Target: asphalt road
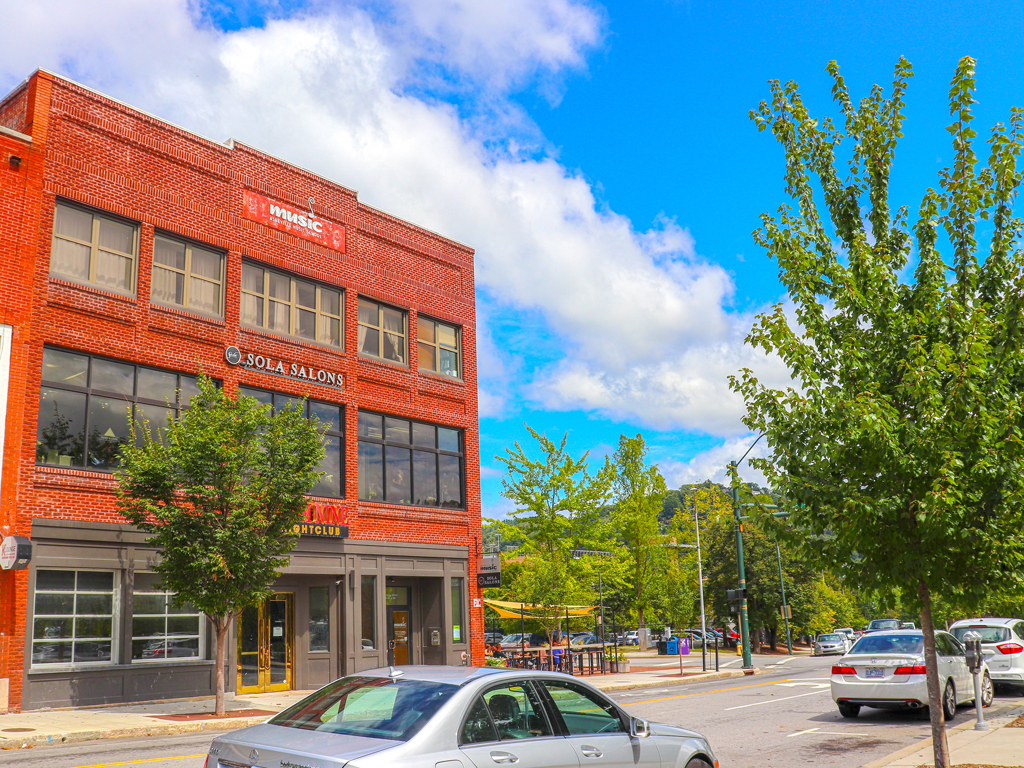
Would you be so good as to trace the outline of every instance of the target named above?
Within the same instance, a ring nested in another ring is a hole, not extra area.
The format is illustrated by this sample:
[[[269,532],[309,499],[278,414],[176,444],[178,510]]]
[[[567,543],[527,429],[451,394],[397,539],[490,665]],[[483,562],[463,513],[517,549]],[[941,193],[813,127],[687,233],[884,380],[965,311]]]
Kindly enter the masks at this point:
[[[757,660],[765,674],[680,687],[676,686],[616,693],[611,696],[639,717],[690,728],[707,736],[723,768],[780,768],[800,765],[856,768],[930,736],[930,724],[912,712],[893,712],[864,708],[858,718],[851,721],[840,716],[830,696],[829,676],[834,657],[780,656],[774,661]],[[992,707],[984,712],[994,715],[1000,708],[1024,704],[1024,698],[998,692]],[[961,707],[952,725],[975,719],[974,707]]]
[[[707,735],[723,768],[778,768],[796,766],[834,766],[856,768],[928,737],[930,725],[913,714],[864,709],[856,720],[841,719],[830,697],[828,681],[832,659],[797,656],[758,661],[765,673],[754,676],[687,685],[628,691],[610,694],[637,716],[690,728]],[[0,766],[23,768],[202,768],[212,734],[113,740],[0,752]],[[1024,705],[1024,697],[1000,693],[986,714],[995,715],[1000,709]],[[974,708],[965,707],[960,710],[953,724],[974,720]]]

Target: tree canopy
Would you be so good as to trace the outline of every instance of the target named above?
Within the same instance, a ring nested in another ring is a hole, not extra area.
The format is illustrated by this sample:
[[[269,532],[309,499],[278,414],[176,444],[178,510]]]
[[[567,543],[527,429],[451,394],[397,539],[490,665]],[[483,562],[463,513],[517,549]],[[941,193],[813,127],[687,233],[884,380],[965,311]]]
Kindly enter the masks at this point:
[[[747,342],[779,357],[790,369],[794,385],[783,390],[764,386],[750,369],[731,381],[747,404],[746,426],[769,437],[770,457],[751,461],[787,501],[794,529],[813,542],[806,553],[837,571],[847,583],[887,596],[902,588],[905,602],[919,609],[925,634],[937,765],[948,765],[938,697],[930,607],[933,592],[976,601],[993,581],[1018,585],[1024,570],[1022,439],[1024,367],[1024,259],[1018,243],[1023,221],[1012,212],[1021,178],[1022,110],[1012,109],[1007,125],[997,124],[990,133],[987,165],[979,166],[973,123],[976,63],[967,56],[958,64],[949,93],[953,163],[924,194],[912,224],[908,207],[890,205],[890,179],[904,120],[904,95],[913,70],[905,59],[898,62],[889,96],[878,85],[855,104],[834,61],[828,67],[841,119],[813,118],[794,83],[771,82],[771,97],[750,114],[760,130],[770,131],[785,153],[785,189],[794,202],[764,216],[754,239],[779,263],[779,274],[792,302],[792,317],[782,303],[758,317]]]

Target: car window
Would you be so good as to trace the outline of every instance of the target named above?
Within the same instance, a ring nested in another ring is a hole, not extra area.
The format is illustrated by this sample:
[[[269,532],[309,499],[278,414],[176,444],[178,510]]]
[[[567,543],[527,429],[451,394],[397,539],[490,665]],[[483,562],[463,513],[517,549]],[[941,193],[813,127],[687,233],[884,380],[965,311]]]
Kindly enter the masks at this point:
[[[819,642],[839,642],[842,640],[838,634],[826,634],[819,636]]]
[[[478,697],[470,708],[461,732],[459,742],[461,744],[471,744],[498,741],[498,735],[487,708],[482,699]]]
[[[1024,622],[1019,622],[1015,624],[1015,631],[1019,639],[1024,639]]]
[[[484,693],[483,697],[500,740],[522,739],[552,735],[552,731],[534,689],[526,682],[510,684],[494,688]]]
[[[352,676],[343,678],[296,703],[269,720],[271,724],[286,727],[404,741],[412,738],[453,694],[458,691],[458,686],[433,682],[371,677]]]
[[[966,657],[966,650],[959,640],[950,635],[943,635],[953,650],[953,655]]]
[[[570,735],[623,732],[627,730],[614,705],[593,693],[571,683],[544,680],[543,685],[550,695]]]
[[[935,643],[937,652],[939,655],[948,657],[955,655],[955,652],[950,641],[948,636],[940,633],[935,633]]]
[[[923,646],[923,635],[885,635],[871,634],[862,636],[852,648],[850,653],[857,654],[890,653],[917,654],[921,653]]]
[[[979,634],[983,643],[996,643],[1003,642],[1009,639],[1010,635],[1008,628],[1000,626],[962,626],[952,628],[951,632],[956,638],[962,642],[967,632],[975,632]]]

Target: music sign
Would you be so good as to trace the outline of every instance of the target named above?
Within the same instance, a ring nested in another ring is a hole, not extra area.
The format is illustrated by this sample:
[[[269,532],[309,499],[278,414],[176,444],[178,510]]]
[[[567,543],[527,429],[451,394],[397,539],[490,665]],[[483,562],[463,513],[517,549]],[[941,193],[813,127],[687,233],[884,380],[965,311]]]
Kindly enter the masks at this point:
[[[500,555],[486,555],[478,560],[478,572],[477,576],[478,586],[482,588],[495,587],[501,587],[501,562]]]
[[[245,217],[271,227],[326,246],[343,254],[346,250],[346,235],[345,228],[324,219],[315,213],[312,201],[307,209],[303,209],[279,202],[249,190],[243,190],[243,213]]]

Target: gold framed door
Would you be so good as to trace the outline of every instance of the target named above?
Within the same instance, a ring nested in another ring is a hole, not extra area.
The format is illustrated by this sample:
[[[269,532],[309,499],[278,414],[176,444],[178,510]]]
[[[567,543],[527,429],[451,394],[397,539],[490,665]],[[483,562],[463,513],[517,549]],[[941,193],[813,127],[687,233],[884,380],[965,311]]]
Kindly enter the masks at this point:
[[[289,690],[293,687],[294,671],[293,594],[276,594],[256,605],[244,609],[237,622],[238,650],[238,672],[237,693],[248,693]]]

